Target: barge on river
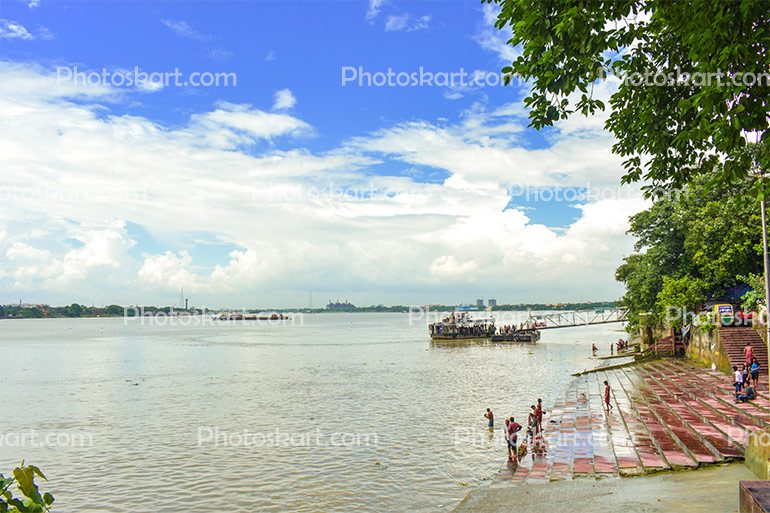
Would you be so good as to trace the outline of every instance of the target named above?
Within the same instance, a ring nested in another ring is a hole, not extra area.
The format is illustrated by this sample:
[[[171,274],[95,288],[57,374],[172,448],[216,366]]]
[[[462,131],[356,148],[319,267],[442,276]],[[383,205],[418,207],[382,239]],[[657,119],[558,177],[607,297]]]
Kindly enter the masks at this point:
[[[492,342],[513,342],[532,343],[537,342],[540,338],[540,331],[536,329],[523,329],[512,332],[496,334],[490,337]]]
[[[509,327],[497,329],[495,325],[495,319],[491,317],[478,319],[474,318],[466,311],[457,311],[452,313],[440,322],[429,324],[429,331],[432,341],[479,341],[501,343],[534,343],[540,339],[540,331],[530,324],[517,330]]]
[[[458,311],[452,313],[440,322],[429,324],[429,332],[432,340],[485,340],[490,338],[495,333],[494,318],[473,319],[469,313],[464,311]]]

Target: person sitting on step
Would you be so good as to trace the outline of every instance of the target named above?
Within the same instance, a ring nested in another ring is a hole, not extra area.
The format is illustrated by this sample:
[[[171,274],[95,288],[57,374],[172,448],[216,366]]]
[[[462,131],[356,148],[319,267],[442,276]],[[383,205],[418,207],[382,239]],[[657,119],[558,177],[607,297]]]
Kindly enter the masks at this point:
[[[736,394],[736,403],[748,402],[752,400],[756,399],[756,391],[754,387],[750,383],[743,394]]]

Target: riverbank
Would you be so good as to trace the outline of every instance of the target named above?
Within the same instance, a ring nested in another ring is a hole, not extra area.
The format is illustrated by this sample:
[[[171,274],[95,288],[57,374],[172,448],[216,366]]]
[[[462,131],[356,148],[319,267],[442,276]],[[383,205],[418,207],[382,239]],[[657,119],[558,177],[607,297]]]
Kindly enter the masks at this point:
[[[597,480],[580,479],[543,484],[506,486],[498,484],[474,490],[454,509],[452,513],[508,513],[512,511],[519,513],[575,513],[575,504],[580,504],[580,511],[631,511],[641,513],[729,513],[738,511],[738,481],[743,480],[756,480],[755,476],[741,462],[715,466],[689,472],[663,473],[651,476],[623,478],[619,477]]]
[[[738,481],[758,479],[742,462],[750,434],[770,427],[770,403],[766,384],[760,388],[758,398],[750,403],[735,404],[730,376],[696,366],[686,360],[672,358],[643,363],[597,369],[577,375],[551,409],[543,434],[545,451],[531,451],[516,467],[499,470],[495,484],[472,491],[455,511],[461,513],[480,511],[572,511],[577,500],[585,511],[604,510],[611,502],[613,512],[627,507],[634,511],[736,511],[738,507]],[[608,412],[604,404],[604,382],[609,383],[611,408]],[[729,498],[715,507],[714,497]]]

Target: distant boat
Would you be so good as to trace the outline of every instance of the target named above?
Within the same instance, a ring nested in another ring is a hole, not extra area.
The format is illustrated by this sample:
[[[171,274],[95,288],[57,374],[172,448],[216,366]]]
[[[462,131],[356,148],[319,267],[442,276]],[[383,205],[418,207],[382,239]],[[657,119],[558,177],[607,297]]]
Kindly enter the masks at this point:
[[[290,317],[281,313],[274,313],[266,314],[262,313],[258,314],[254,313],[222,313],[214,317],[214,320],[239,321],[266,320],[270,321],[279,320],[288,320]]]

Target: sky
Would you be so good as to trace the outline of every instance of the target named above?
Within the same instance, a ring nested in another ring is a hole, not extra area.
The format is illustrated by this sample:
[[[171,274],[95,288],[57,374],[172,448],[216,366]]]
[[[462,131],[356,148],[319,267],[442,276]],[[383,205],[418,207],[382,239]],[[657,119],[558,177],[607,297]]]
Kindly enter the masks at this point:
[[[318,307],[343,298],[357,304],[453,304],[494,297],[500,303],[616,300],[623,292],[613,273],[632,248],[627,217],[647,207],[637,188],[620,188],[621,159],[611,153],[612,136],[602,129],[606,114],[588,118],[576,116],[539,132],[529,128],[523,100],[530,86],[520,80],[502,87],[499,70],[518,55],[518,49],[506,44],[511,34],[493,27],[497,7],[474,1],[166,1],[1,0],[0,5],[0,303],[178,304],[181,288],[192,305],[204,307]],[[595,85],[595,96],[607,99],[618,85],[609,80]]]

